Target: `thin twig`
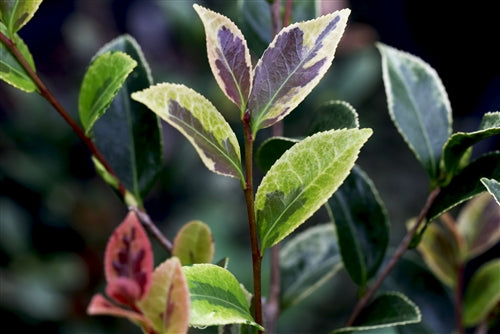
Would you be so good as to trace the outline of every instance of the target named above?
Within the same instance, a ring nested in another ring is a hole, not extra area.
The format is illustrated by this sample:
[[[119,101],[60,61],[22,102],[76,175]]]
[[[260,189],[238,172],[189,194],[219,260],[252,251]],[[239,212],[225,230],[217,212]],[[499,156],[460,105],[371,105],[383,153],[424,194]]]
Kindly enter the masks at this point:
[[[389,262],[377,278],[375,282],[366,292],[356,305],[346,325],[346,328],[352,326],[359,314],[370,300],[377,290],[408,248],[414,235],[418,230],[420,226],[424,221],[430,207],[434,201],[440,190],[440,188],[435,188],[429,195],[426,202],[413,226],[406,234],[393,255]]]
[[[279,243],[271,248],[271,257],[270,261],[271,263],[270,286],[269,298],[265,308],[266,328],[266,333],[272,334],[276,333],[276,328],[277,322],[280,312],[280,295],[281,291],[280,272],[280,245]]]
[[[163,234],[152,221],[147,213],[141,210],[134,206],[130,206],[128,210],[134,211],[137,215],[140,221],[153,235],[166,250],[170,253],[172,253],[173,245]]]
[[[121,196],[125,199],[126,190],[121,181],[120,181],[111,167],[91,140],[85,134],[78,124],[73,120],[69,114],[45,85],[38,76],[26,60],[17,47],[14,42],[2,33],[0,31],[0,40],[8,49],[24,69],[35,84],[39,92],[54,108],[87,147],[90,151],[111,175],[112,175],[119,181],[118,190]]]

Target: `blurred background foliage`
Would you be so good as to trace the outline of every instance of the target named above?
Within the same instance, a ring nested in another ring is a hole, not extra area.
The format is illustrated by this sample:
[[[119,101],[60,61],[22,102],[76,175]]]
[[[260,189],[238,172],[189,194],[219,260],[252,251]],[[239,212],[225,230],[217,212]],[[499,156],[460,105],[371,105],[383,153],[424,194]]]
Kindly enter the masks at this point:
[[[138,333],[138,328],[123,320],[106,317],[88,317],[84,311],[92,295],[104,290],[103,256],[107,238],[126,214],[126,209],[110,188],[96,175],[87,150],[45,100],[37,95],[20,92],[1,81],[0,86],[0,315],[4,325],[20,333],[35,331],[55,333]],[[428,191],[426,175],[406,146],[389,119],[381,75],[380,58],[372,43],[380,41],[421,57],[437,70],[449,95],[454,114],[454,131],[474,131],[485,112],[492,111],[500,105],[500,65],[495,50],[496,29],[491,8],[469,8],[455,2],[433,8],[427,1],[375,0],[346,1],[325,1],[325,6],[331,8],[351,7],[352,15],[332,67],[316,89],[284,122],[285,136],[301,136],[315,109],[328,100],[339,99],[349,102],[359,112],[361,127],[371,127],[375,132],[362,151],[358,163],[374,181],[388,210],[392,229],[391,244],[399,242],[406,220],[418,214]],[[210,72],[206,55],[203,27],[189,0],[45,0],[33,19],[19,32],[33,54],[39,75],[76,120],[79,87],[90,60],[101,45],[126,32],[138,40],[151,67],[155,83],[167,81],[186,84],[209,98],[241,135],[237,110],[222,94]],[[205,169],[191,145],[176,131],[164,124],[164,168],[145,204],[150,215],[170,240],[184,223],[198,218],[212,227],[216,246],[215,261],[229,256],[229,268],[246,287],[251,287],[251,260],[243,195],[238,181],[214,175]],[[356,296],[355,285],[342,272],[293,311],[285,312],[278,328],[283,332],[325,332],[344,323]],[[425,268],[420,257],[411,251],[392,276],[401,282],[401,289],[418,303],[434,332],[450,332],[453,320],[448,292]],[[265,0],[240,1],[209,0],[196,2],[231,18],[243,30],[256,62],[270,38],[271,23]],[[294,21],[312,18],[311,1],[295,0]],[[470,264],[467,272],[500,250],[498,246]],[[156,263],[169,255],[153,240]],[[327,220],[326,211],[320,210],[305,227]],[[490,141],[483,144],[478,151],[491,149],[496,144]],[[259,141],[270,135],[270,131],[262,131]]]

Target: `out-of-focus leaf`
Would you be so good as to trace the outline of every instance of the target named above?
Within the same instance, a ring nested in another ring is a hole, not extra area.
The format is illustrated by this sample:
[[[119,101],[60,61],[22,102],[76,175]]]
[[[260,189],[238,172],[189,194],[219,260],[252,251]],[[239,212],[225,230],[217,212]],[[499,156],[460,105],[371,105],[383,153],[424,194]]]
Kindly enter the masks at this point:
[[[481,181],[488,191],[494,198],[496,201],[499,206],[500,204],[500,182],[497,180],[485,178],[482,178]]]
[[[336,100],[334,101],[330,101],[323,104],[314,112],[314,117],[309,132],[311,134],[332,129],[355,128],[359,128],[358,115],[353,107],[348,102]]]
[[[353,326],[339,329],[332,332],[332,333],[350,333],[356,331],[362,331],[417,323],[421,321],[421,313],[417,306],[404,295],[397,292],[389,292],[378,295],[369,305],[368,304],[360,314],[353,325]]]
[[[299,139],[283,137],[272,137],[265,140],[261,145],[256,152],[256,160],[257,164],[262,171],[266,173],[272,166],[283,154],[287,150],[300,141]]]
[[[197,263],[212,263],[214,252],[214,246],[213,237],[209,226],[202,222],[195,220],[197,221],[192,221],[183,226],[176,236],[173,244],[172,255],[178,257],[182,264],[183,265],[189,265]]]
[[[209,100],[195,91],[183,85],[163,83],[132,94],[133,99],[146,105],[160,117],[181,132],[191,143],[208,169],[216,173],[244,180],[241,163],[239,143],[230,126]]]
[[[365,287],[366,281],[375,275],[384,257],[389,241],[389,222],[385,207],[373,183],[369,178],[360,168],[355,166],[344,182],[328,201],[337,229],[340,250],[345,268],[355,283]]]
[[[4,23],[8,30],[11,36],[24,26],[34,15],[38,9],[42,1],[43,0],[8,0],[0,2],[0,20]]]
[[[187,333],[189,324],[189,293],[186,280],[183,273],[180,261],[176,257],[172,257],[161,264],[156,268],[152,275],[152,285],[147,295],[138,303],[141,309],[148,319],[152,322],[153,326],[157,333],[169,333],[173,334],[182,333]]]
[[[119,91],[105,114],[95,122],[92,133],[92,139],[111,167],[125,187],[134,197],[137,202],[142,206],[142,201],[151,187],[162,166],[162,143],[160,123],[158,117],[142,104],[131,99],[129,93],[149,87],[153,82],[151,77],[150,70],[139,45],[131,36],[123,35],[111,41],[98,51],[96,57],[109,51],[120,51],[125,53],[138,63]],[[104,170],[103,176],[105,180],[109,180],[108,172]],[[108,182],[113,187],[117,187],[116,182]]]
[[[106,315],[126,318],[130,320],[144,325],[148,323],[148,320],[141,314],[135,311],[134,311],[120,307],[112,303],[102,295],[98,294],[94,295],[87,309],[87,314],[92,315]]]
[[[285,152],[264,177],[257,190],[255,198],[255,208],[257,220],[257,225],[261,243],[261,254],[264,249],[272,246],[284,238],[299,226],[323,205],[344,180],[353,166],[361,148],[372,133],[371,129],[348,129],[346,130],[333,130],[322,132],[306,138]]]
[[[123,52],[107,52],[100,55],[94,59],[85,74],[81,87],[79,97],[79,116],[87,135],[91,133],[94,124],[106,111],[128,76],[136,66],[137,62]]]
[[[429,209],[427,216],[427,221],[430,222],[443,213],[449,210],[459,204],[477,195],[485,190],[483,185],[480,180],[483,178],[500,179],[500,152],[491,152],[480,157],[461,170],[451,181],[447,186],[443,187]]]
[[[500,112],[491,112],[485,114],[478,131],[466,133],[463,132],[455,133],[451,136],[445,144],[443,150],[442,163],[443,161],[443,170],[442,172],[447,179],[443,181],[445,186],[456,173],[459,169],[465,155],[466,159],[471,147],[478,142],[489,137],[500,134]]]
[[[477,196],[468,202],[462,210],[457,218],[457,227],[462,237],[463,235],[466,245],[466,261],[483,253],[496,244],[500,239],[500,207],[488,193],[484,193]],[[425,233],[426,237],[428,232]]]
[[[124,221],[115,229],[108,242],[105,253],[105,272],[109,290],[119,295],[108,295],[114,299],[122,303],[130,306],[143,297],[149,290],[151,283],[151,277],[153,270],[153,254],[150,242],[145,231],[134,212],[130,211]]]
[[[0,43],[0,78],[9,84],[23,91],[30,92],[37,90],[35,83],[31,79],[25,70],[13,55],[9,51],[3,43]],[[35,72],[36,71],[32,55],[24,42],[17,33],[14,33],[12,38],[18,49],[24,58]],[[7,29],[4,24],[0,21],[0,33],[7,34]]]
[[[209,62],[213,74],[220,87],[229,99],[235,103],[240,109],[242,116],[245,111],[252,84],[252,65],[249,50],[245,38],[237,26],[228,18],[220,14],[204,8],[198,5],[193,6],[204,24],[207,42],[207,50]]]
[[[418,250],[422,255],[427,265],[431,270],[442,282],[451,287],[454,287],[457,282],[457,270],[462,262],[462,254],[463,252],[458,241],[452,231],[445,225],[435,223],[428,226],[422,239],[418,246]]]
[[[245,24],[256,34],[261,41],[267,45],[271,42],[272,36],[271,18],[269,4],[266,0],[239,0],[239,7],[241,14]]]
[[[236,278],[227,270],[216,265],[208,264],[195,264],[192,266],[187,266],[183,267],[184,274],[188,283],[191,304],[190,325],[196,327],[204,327],[208,326],[232,324],[246,324],[251,325],[263,330],[263,328],[254,321],[250,313],[249,307],[244,292]]]
[[[248,104],[248,109],[251,114],[252,133],[255,134],[259,129],[271,126],[285,117],[305,98],[318,83],[330,66],[333,60],[336,48],[344,31],[349,13],[349,9],[344,9],[313,20],[293,24],[281,30],[259,60],[255,69],[253,85]]]
[[[467,286],[464,298],[464,324],[467,326],[473,326],[478,324],[487,317],[490,312],[500,303],[500,259],[495,259],[483,264],[476,272]]]
[[[438,176],[443,146],[451,135],[451,108],[446,91],[436,71],[418,57],[395,49],[378,42],[377,46],[382,56],[382,67],[383,77],[390,115],[398,130],[427,172],[434,183]]]
[[[312,227],[302,232],[286,243],[282,248],[280,252],[281,282],[282,291],[281,294],[281,305],[283,311],[286,308],[290,307],[304,299],[322,285],[342,268],[342,261],[338,250],[337,239],[334,226],[331,224],[325,224]]]

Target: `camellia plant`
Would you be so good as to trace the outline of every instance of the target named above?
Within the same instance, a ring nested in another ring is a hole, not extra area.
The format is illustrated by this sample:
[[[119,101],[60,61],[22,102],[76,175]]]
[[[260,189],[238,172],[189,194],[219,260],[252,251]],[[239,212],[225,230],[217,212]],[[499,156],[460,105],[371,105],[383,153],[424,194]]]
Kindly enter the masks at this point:
[[[429,269],[452,291],[455,299],[456,331],[463,334],[466,327],[486,328],[493,325],[500,300],[500,261],[492,260],[480,267],[465,288],[463,270],[467,261],[483,253],[500,240],[500,151],[489,152],[470,162],[473,144],[500,133],[500,111],[486,113],[477,131],[452,133],[451,107],[445,90],[436,72],[419,58],[381,43],[376,45],[382,57],[382,71],[390,116],[400,133],[427,173],[430,181],[429,197],[418,217],[412,220],[408,232],[395,251],[388,254],[389,224],[387,212],[373,182],[355,161],[373,129],[360,128],[356,111],[347,101],[328,101],[315,114],[315,119],[300,139],[279,135],[267,138],[255,149],[256,139],[263,129],[276,126],[304,100],[330,68],[348,21],[350,9],[342,9],[310,20],[287,25],[278,31],[254,67],[244,34],[229,18],[199,5],[193,5],[205,29],[208,60],[215,80],[224,94],[238,109],[242,132],[240,138],[212,102],[192,89],[177,83],[154,83],[146,60],[137,42],[130,35],[119,36],[101,48],[91,61],[82,81],[78,103],[81,126],[73,120],[39,78],[29,50],[17,33],[34,15],[42,1],[17,1],[0,2],[0,79],[25,92],[36,92],[49,101],[91,151],[96,171],[119,195],[130,211],[110,237],[105,252],[105,295],[97,293],[88,304],[88,314],[124,317],[137,324],[144,333],[186,333],[190,327],[218,326],[221,333],[275,332],[280,313],[298,304],[343,268],[359,289],[359,299],[343,328],[330,328],[333,333],[386,330],[392,333],[404,332],[406,325],[426,322],[413,298],[398,291],[377,292],[407,249],[417,247]],[[182,227],[171,243],[155,226],[147,214],[143,202],[162,167],[161,120],[186,136],[209,171],[239,180],[246,204],[254,287],[244,287],[230,270],[227,259],[214,263],[214,243],[210,226],[195,219]],[[271,253],[271,279],[268,298],[263,297],[262,262],[266,252]],[[148,232],[172,255],[156,267]],[[332,221],[298,230],[316,211],[325,206]],[[467,201],[456,221],[449,210]],[[257,185],[253,170],[257,164],[264,175]]]

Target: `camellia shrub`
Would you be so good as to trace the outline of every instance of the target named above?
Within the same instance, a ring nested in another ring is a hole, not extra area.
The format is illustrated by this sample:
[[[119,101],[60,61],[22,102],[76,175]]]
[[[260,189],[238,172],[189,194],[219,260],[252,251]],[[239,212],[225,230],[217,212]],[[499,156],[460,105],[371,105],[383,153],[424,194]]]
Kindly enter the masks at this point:
[[[193,6],[204,27],[208,60],[213,76],[226,98],[238,107],[241,131],[236,131],[209,100],[184,84],[154,82],[141,48],[131,35],[120,36],[103,46],[92,59],[82,81],[78,100],[79,122],[73,120],[39,78],[29,49],[17,33],[34,15],[42,1],[9,1],[0,3],[0,78],[9,84],[28,93],[36,92],[49,101],[91,151],[97,173],[113,188],[130,211],[109,238],[104,261],[106,288],[89,301],[87,314],[123,317],[137,324],[144,333],[186,333],[190,328],[209,329],[217,326],[220,333],[276,332],[279,315],[288,308],[299,307],[301,302],[343,268],[359,289],[359,297],[344,327],[330,329],[331,333],[365,332],[402,333],[409,327],[433,331],[411,295],[398,290],[397,278],[408,280],[403,274],[387,283],[385,279],[408,248],[416,248],[435,277],[445,285],[455,301],[456,333],[465,333],[465,328],[475,328],[482,333],[494,325],[500,302],[500,260],[495,259],[483,264],[464,287],[464,268],[467,262],[488,250],[500,240],[500,151],[491,151],[471,161],[472,146],[500,133],[500,111],[486,112],[477,131],[452,133],[451,106],[438,74],[421,59],[385,44],[378,43],[388,110],[393,123],[429,176],[429,198],[417,217],[410,221],[407,234],[394,251],[389,251],[389,222],[385,206],[369,176],[355,162],[375,129],[360,128],[356,111],[347,101],[326,101],[299,139],[284,137],[278,125],[306,98],[330,68],[349,19],[350,9],[343,9],[306,21],[284,25],[254,65],[244,34],[228,17],[198,5]],[[177,130],[190,142],[208,170],[239,181],[245,201],[249,235],[253,286],[243,286],[231,271],[228,258],[214,262],[214,243],[210,226],[196,219],[185,224],[170,242],[151,221],[143,203],[162,167],[162,122]],[[305,229],[303,224],[324,206],[331,220]],[[150,236],[171,254],[156,266]],[[266,252],[271,254],[271,281],[263,288],[262,265]],[[257,143],[256,138],[272,126],[276,134]],[[253,172],[257,165],[264,176],[258,179]]]

